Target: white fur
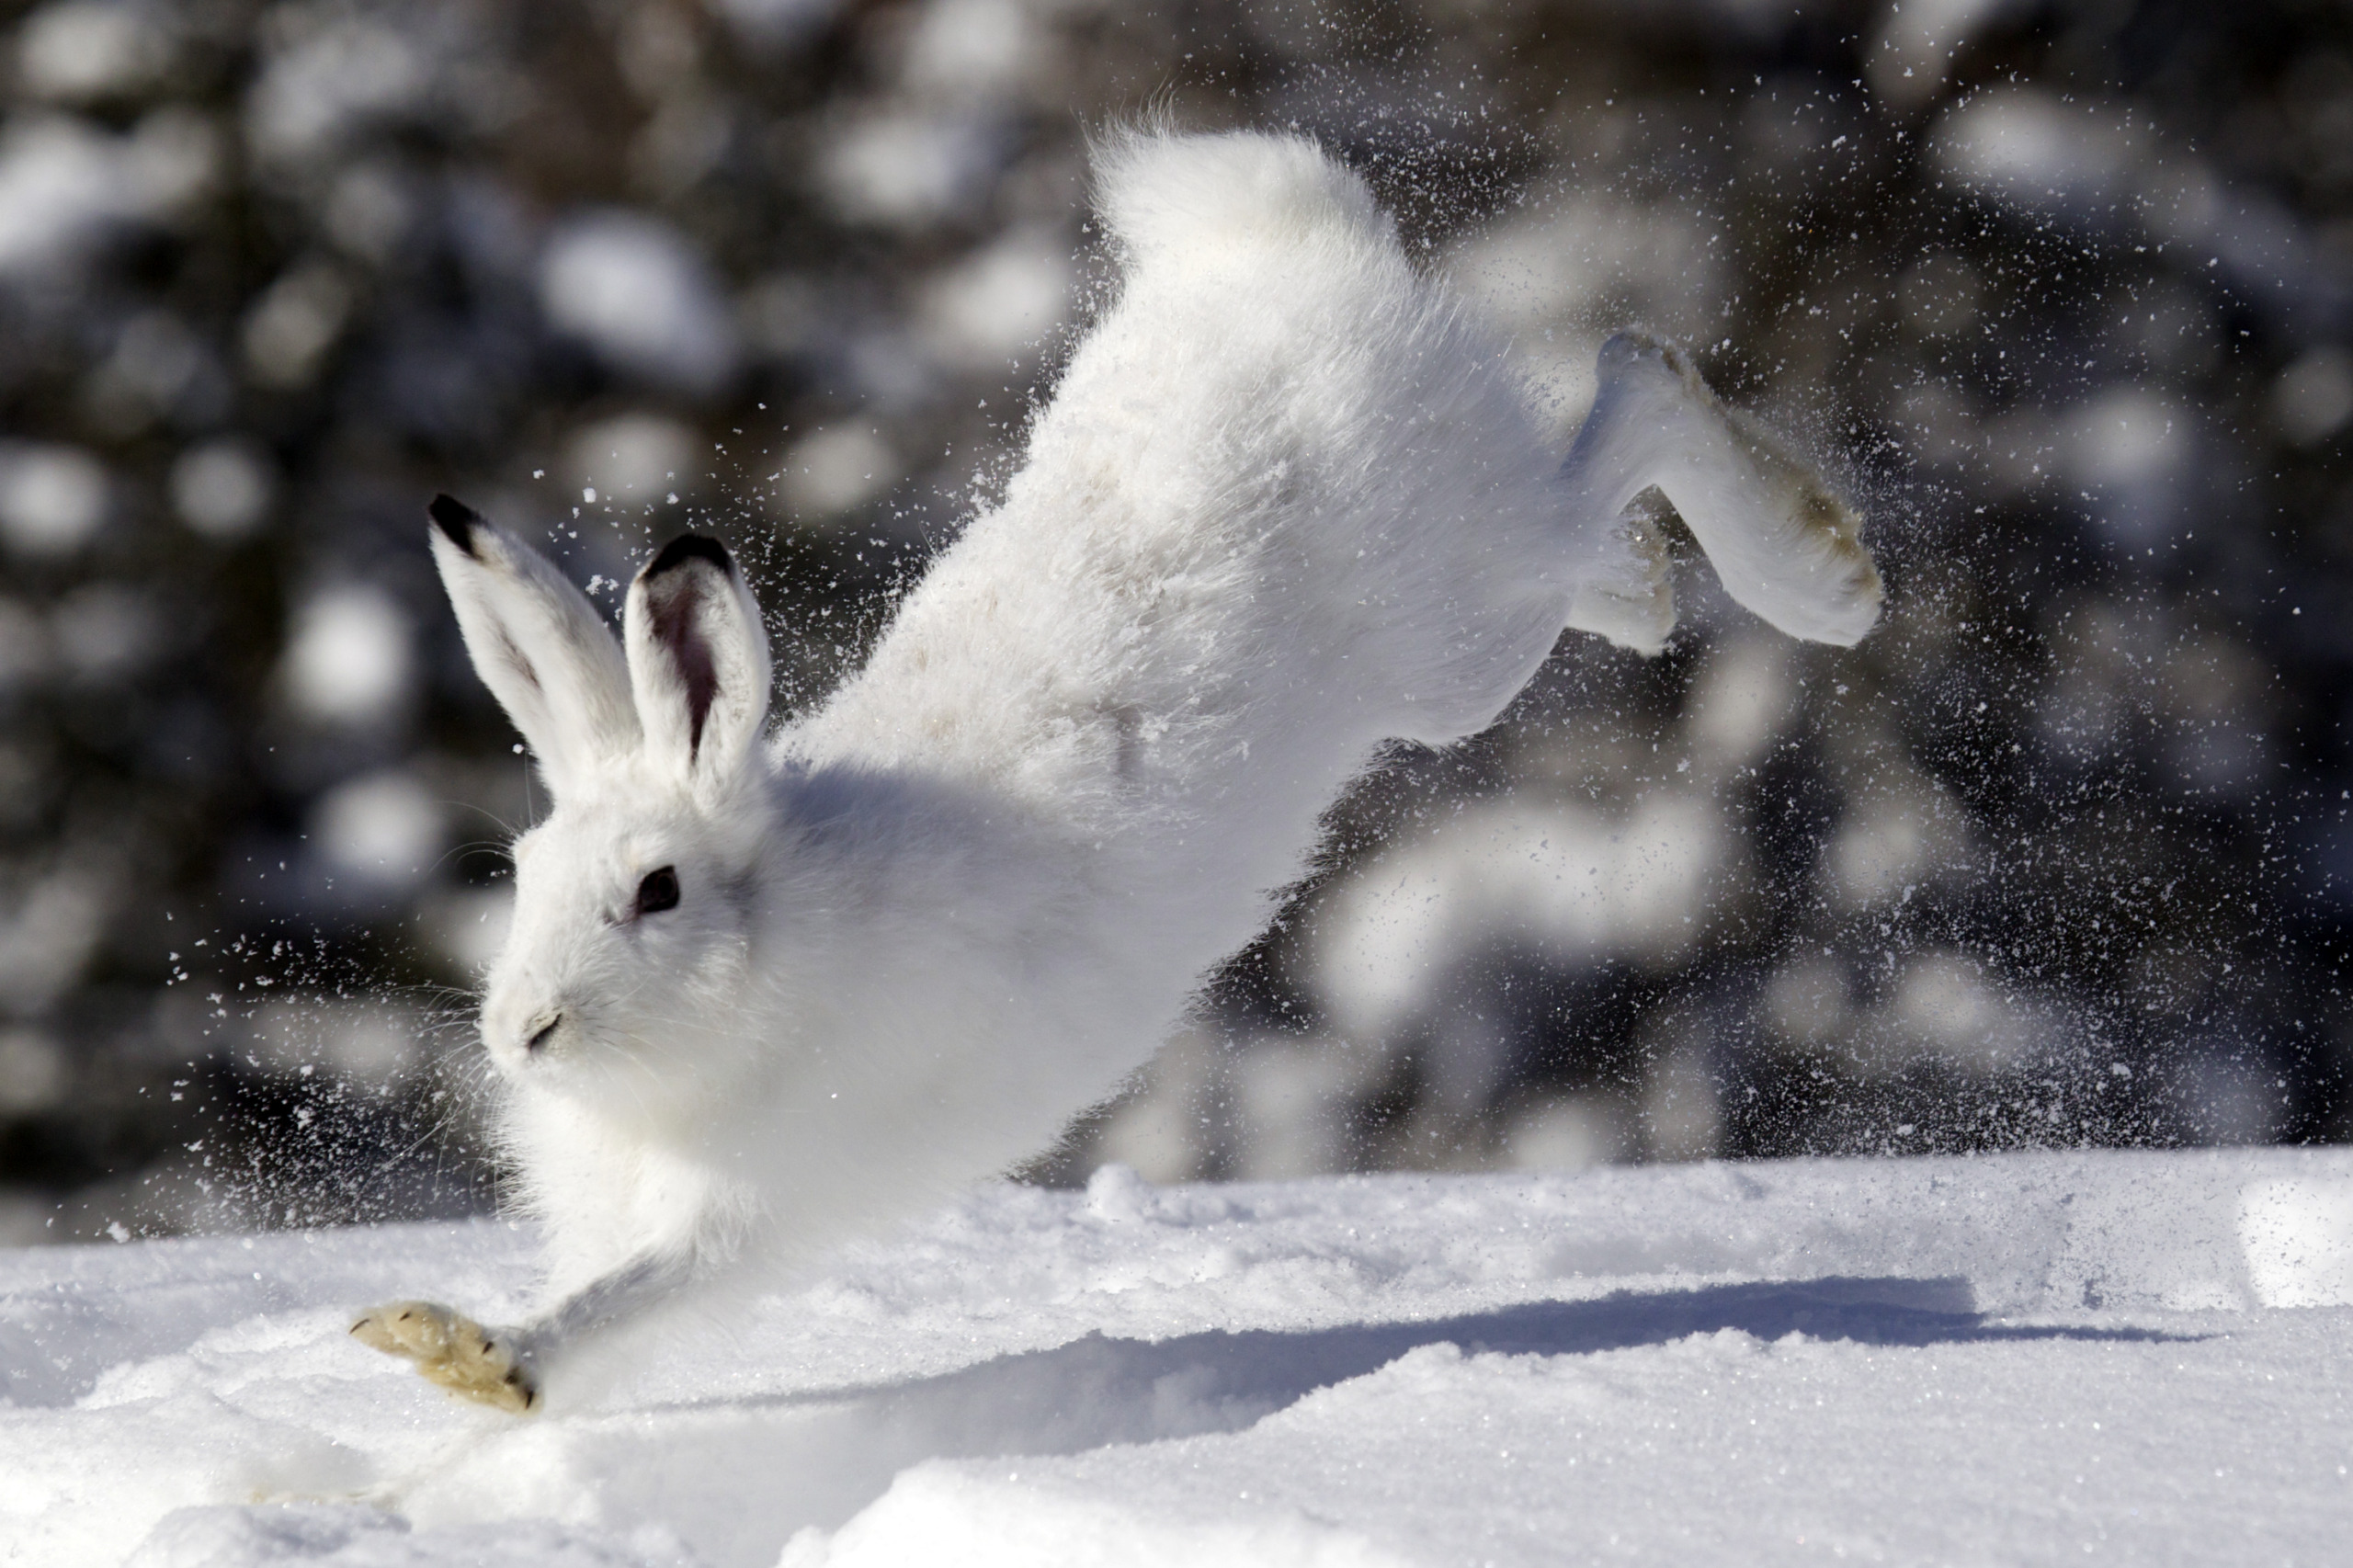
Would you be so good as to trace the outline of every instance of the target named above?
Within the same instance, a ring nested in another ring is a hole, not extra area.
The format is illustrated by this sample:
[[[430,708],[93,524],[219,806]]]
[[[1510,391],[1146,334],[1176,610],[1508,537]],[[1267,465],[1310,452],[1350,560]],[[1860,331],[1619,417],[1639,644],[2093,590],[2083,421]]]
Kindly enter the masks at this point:
[[[543,563],[492,528],[475,551],[434,539],[472,650],[542,760],[556,806],[517,846],[517,915],[482,1012],[529,1204],[548,1223],[551,1313],[523,1337],[539,1353],[650,1293],[747,1256],[789,1267],[1037,1153],[1151,1057],[1209,968],[1253,938],[1316,844],[1318,818],[1383,739],[1445,744],[1491,723],[1572,623],[1654,648],[1673,623],[1662,548],[1623,509],[1647,485],[1665,487],[1742,600],[1797,634],[1848,642],[1871,623],[1879,589],[1847,514],[1795,460],[1716,404],[1675,351],[1629,337],[1604,351],[1602,397],[1566,468],[1545,449],[1500,347],[1410,267],[1362,183],[1297,138],[1131,136],[1100,158],[1100,203],[1122,266],[1121,293],[1077,350],[999,507],[975,519],[904,604],[868,665],[819,710],[756,748],[767,685],[757,619],[731,572],[697,561],[631,590],[627,662],[582,648],[578,617],[551,614]],[[641,879],[675,865],[679,907],[631,916]],[[690,664],[713,673],[705,750],[690,756]],[[668,592],[670,642],[650,630]]]

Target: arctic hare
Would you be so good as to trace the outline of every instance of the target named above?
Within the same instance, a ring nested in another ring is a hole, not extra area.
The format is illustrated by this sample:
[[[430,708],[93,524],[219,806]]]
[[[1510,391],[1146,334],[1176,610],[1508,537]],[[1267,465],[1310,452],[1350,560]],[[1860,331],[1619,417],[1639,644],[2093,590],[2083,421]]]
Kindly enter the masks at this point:
[[[721,545],[675,539],[636,577],[617,643],[597,609],[543,558],[446,496],[432,505],[432,547],[474,663],[536,755],[553,810],[515,843],[515,924],[488,980],[480,1028],[504,1085],[504,1132],[547,1239],[546,1312],[522,1327],[488,1329],[429,1302],[374,1310],[352,1332],[473,1399],[525,1410],[563,1346],[694,1278],[750,1257],[790,1267],[1033,1154],[1147,1062],[1210,968],[1253,939],[1315,845],[1319,817],[1385,739],[1447,744],[1489,725],[1571,626],[1654,652],[1675,621],[1665,551],[1628,503],[1654,485],[1666,494],[1736,600],[1794,636],[1850,644],[1875,620],[1881,587],[1850,510],[1760,427],[1717,403],[1678,350],[1628,334],[1601,350],[1598,397],[1564,462],[1547,449],[1502,349],[1409,263],[1362,182],[1296,136],[1137,134],[1098,157],[1099,205],[1122,269],[1119,296],[1076,349],[1000,506],[976,518],[906,600],[864,669],[812,714],[768,734],[769,665],[757,604]]]

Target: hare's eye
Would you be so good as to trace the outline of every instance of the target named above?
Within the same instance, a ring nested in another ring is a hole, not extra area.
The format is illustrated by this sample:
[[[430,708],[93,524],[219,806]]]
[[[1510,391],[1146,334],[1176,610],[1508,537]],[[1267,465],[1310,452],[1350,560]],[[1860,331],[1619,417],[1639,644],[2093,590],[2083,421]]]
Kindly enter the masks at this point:
[[[640,916],[675,908],[680,901],[680,885],[674,867],[664,867],[648,873],[642,881],[637,894],[636,912]]]

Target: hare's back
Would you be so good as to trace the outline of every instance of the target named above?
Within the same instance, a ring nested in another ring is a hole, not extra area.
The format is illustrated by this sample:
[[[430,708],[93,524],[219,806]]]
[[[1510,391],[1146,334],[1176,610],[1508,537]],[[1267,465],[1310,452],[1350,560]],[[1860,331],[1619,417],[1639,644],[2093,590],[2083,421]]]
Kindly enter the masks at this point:
[[[1495,350],[1412,272],[1359,180],[1296,140],[1242,137],[1139,142],[1112,153],[1102,202],[1124,265],[1121,292],[1075,352],[1000,506],[976,518],[906,600],[866,669],[785,744],[811,760],[859,759],[977,777],[1067,806],[1091,793],[1197,788],[1218,759],[1320,744],[1344,773],[1355,749],[1389,732],[1383,692],[1436,694],[1468,640],[1501,635],[1514,653],[1557,605],[1530,617],[1494,612],[1528,600],[1529,566],[1554,526],[1552,465]]]

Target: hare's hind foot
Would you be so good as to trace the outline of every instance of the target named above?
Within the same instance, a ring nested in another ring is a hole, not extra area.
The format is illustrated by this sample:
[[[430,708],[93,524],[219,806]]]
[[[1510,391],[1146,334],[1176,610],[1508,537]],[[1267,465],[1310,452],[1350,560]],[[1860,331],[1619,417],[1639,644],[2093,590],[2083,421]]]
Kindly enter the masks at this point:
[[[364,1312],[352,1325],[349,1334],[369,1347],[412,1360],[425,1378],[462,1397],[516,1414],[530,1412],[539,1401],[536,1384],[511,1335],[489,1330],[446,1307],[431,1302],[412,1301],[390,1303]]]

